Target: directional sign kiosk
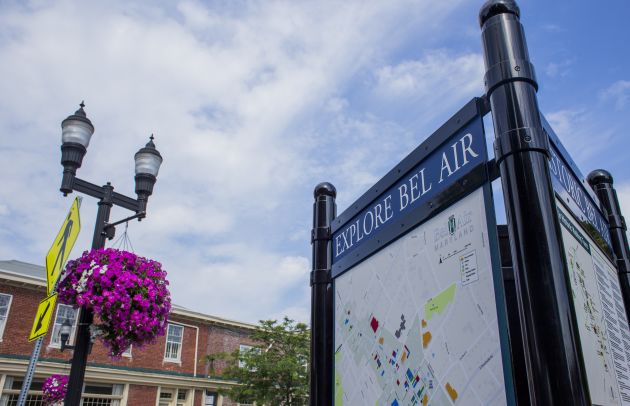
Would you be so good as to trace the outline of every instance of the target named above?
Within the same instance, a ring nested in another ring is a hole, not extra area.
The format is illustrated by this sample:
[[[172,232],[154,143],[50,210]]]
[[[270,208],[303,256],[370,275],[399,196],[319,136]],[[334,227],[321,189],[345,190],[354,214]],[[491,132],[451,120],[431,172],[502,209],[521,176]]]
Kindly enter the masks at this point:
[[[625,224],[608,171],[597,170],[588,175],[594,194],[538,109],[537,98],[538,82],[529,56],[518,6],[514,0],[487,0],[479,14],[486,71],[484,79],[486,95],[469,103],[336,218],[336,189],[329,182],[316,186],[311,242],[313,246],[310,406],[384,405],[388,406],[513,405],[630,406],[630,255]],[[489,182],[500,177],[507,221],[501,258],[510,270],[502,276],[497,245],[497,232]],[[481,117],[491,111],[494,130],[494,159],[488,160]],[[505,287],[510,293],[506,303]]]
[[[595,194],[589,190],[587,182],[551,127],[543,116],[543,127],[549,136],[552,155],[550,162],[550,171],[556,198],[556,204],[562,232],[562,244],[567,262],[567,271],[581,346],[581,357],[584,363],[591,402],[596,405],[609,406],[630,405],[630,332],[617,271],[614,262],[611,236],[608,223],[598,206]]]
[[[485,138],[482,120],[484,105],[482,99],[474,99],[463,108],[332,223],[332,266],[334,314],[334,405],[428,405],[468,404],[479,401],[483,404],[515,404],[514,398],[505,312],[493,206],[490,192]]]

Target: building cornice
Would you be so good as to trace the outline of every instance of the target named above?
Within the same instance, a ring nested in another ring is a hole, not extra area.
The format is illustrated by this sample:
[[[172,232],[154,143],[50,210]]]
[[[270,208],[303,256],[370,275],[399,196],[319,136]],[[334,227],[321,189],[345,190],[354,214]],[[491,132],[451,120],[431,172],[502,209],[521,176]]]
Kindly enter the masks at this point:
[[[171,309],[171,314],[180,317],[193,321],[238,328],[249,330],[254,330],[258,327],[253,324],[213,316],[205,314],[174,305]],[[44,278],[35,277],[14,272],[4,269],[0,269],[0,281],[9,285],[40,291],[45,291],[47,285]],[[41,267],[43,273],[45,268]]]
[[[152,371],[144,369],[98,366],[88,363],[85,374],[86,380],[94,382],[121,383],[127,383],[141,385],[154,385],[188,388],[192,386],[211,389],[232,387],[238,383],[233,381],[201,376],[196,377],[186,374],[170,373],[166,371]],[[53,374],[70,374],[70,365],[66,362],[38,361],[35,371],[35,377],[45,378]],[[8,358],[0,357],[0,371],[18,376],[23,376],[28,365],[28,359]]]
[[[208,323],[232,327],[236,327],[241,328],[247,330],[253,330],[257,329],[257,326],[253,324],[207,315],[202,313],[179,307],[172,307],[171,310],[171,314],[188,319],[200,321]]]
[[[41,290],[42,287],[44,291],[46,287],[46,281],[42,278],[37,278],[21,274],[15,273],[5,270],[0,270],[0,281],[15,286],[27,288],[37,290]]]

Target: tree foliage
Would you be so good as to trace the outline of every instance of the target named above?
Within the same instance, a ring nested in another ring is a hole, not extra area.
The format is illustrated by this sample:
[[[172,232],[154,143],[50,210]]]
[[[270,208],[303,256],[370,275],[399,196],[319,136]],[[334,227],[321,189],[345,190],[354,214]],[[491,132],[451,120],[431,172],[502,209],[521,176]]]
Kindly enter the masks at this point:
[[[251,335],[251,339],[256,343],[252,349],[245,351],[236,351],[230,354],[220,353],[207,355],[207,360],[212,364],[214,360],[221,359],[227,361],[227,366],[221,376],[241,383],[224,391],[224,394],[239,402],[255,402],[260,405],[269,405],[298,406],[307,405],[309,388],[308,375],[308,367],[310,344],[310,334],[306,324],[296,322],[286,317],[283,321],[271,320],[260,321],[259,328]]]

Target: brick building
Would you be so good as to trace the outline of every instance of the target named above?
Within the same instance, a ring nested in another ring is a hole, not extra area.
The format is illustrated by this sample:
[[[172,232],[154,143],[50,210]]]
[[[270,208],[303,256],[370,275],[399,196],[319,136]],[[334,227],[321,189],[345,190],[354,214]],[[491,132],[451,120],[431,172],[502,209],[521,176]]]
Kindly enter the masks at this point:
[[[82,405],[87,406],[229,406],[237,404],[217,394],[217,390],[235,383],[220,378],[221,364],[213,366],[213,375],[204,355],[220,352],[229,352],[251,345],[249,334],[255,326],[245,323],[202,314],[174,305],[170,314],[167,335],[158,338],[156,343],[142,348],[132,348],[118,360],[111,360],[101,343],[97,340],[88,359]],[[46,296],[45,267],[12,260],[0,262],[0,406],[10,406],[16,404],[34,344],[27,341],[32,326],[38,304]],[[66,318],[73,323],[73,332],[69,344],[73,344],[77,317],[76,309],[57,303],[48,333],[45,337],[26,405],[31,406],[41,405],[41,387],[44,379],[54,373],[69,374],[72,350],[60,351],[59,328]]]

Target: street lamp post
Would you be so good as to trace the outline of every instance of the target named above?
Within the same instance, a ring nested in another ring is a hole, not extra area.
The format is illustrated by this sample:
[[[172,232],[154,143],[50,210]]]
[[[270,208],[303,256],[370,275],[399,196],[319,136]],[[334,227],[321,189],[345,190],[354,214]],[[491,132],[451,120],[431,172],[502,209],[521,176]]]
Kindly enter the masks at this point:
[[[115,192],[113,187],[108,181],[106,185],[98,186],[76,177],[76,171],[81,165],[92,135],[94,131],[94,127],[84,111],[85,104],[81,102],[79,110],[62,121],[62,154],[61,163],[64,168],[62,182],[60,190],[65,196],[74,191],[82,193],[99,199],[92,249],[104,248],[106,238],[113,238],[116,225],[134,218],[140,220],[146,216],[146,209],[148,198],[152,194],[157,175],[162,161],[162,157],[155,147],[152,134],[149,142],[135,154],[135,191],[138,197],[134,199]],[[91,309],[80,309],[79,321],[67,392],[64,402],[65,406],[79,406],[91,339],[90,326],[93,321],[93,313]],[[118,222],[109,224],[110,209],[115,205],[132,211],[136,214]]]
[[[69,319],[65,319],[61,326],[59,331],[60,343],[60,350],[62,353],[65,349],[69,349],[73,350],[75,347],[67,344],[69,340],[71,333],[72,329],[72,325]]]

